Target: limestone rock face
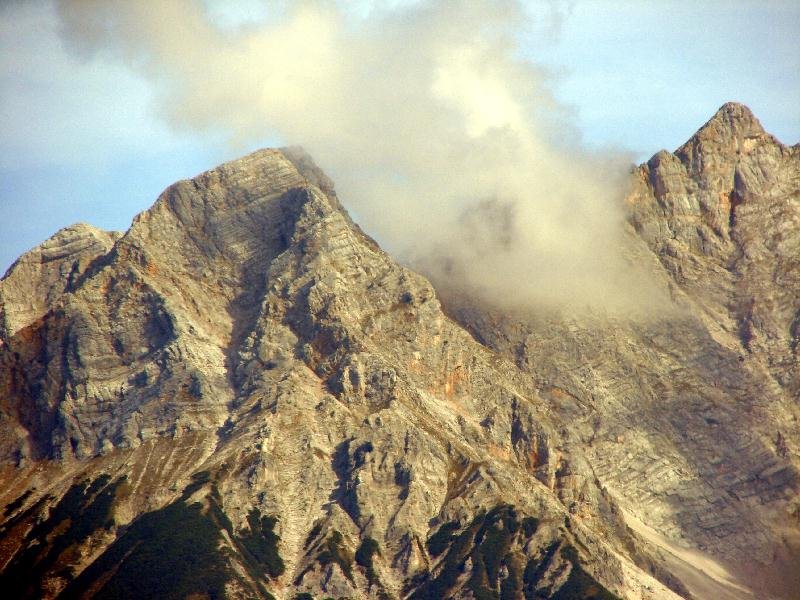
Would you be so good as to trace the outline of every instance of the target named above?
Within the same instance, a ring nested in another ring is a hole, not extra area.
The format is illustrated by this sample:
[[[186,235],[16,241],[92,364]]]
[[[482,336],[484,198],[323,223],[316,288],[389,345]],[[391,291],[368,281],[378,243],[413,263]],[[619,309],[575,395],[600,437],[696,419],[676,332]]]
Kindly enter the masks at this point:
[[[79,281],[82,274],[91,264],[93,260],[107,253],[120,234],[106,232],[85,224],[77,224],[60,231],[41,245],[22,256],[9,270],[4,277],[4,283],[0,290],[0,329],[4,338],[27,327],[44,316],[63,294]]]
[[[702,565],[682,553],[700,550],[744,586],[775,597],[794,597],[800,556],[798,529],[798,457],[800,438],[800,372],[798,368],[798,318],[800,307],[800,146],[786,147],[765,132],[746,106],[728,103],[676,153],[659,152],[637,170],[628,200],[631,235],[647,244],[636,260],[650,268],[652,278],[669,288],[675,307],[658,307],[656,317],[637,322],[605,317],[545,315],[513,316],[457,298],[447,298],[448,309],[486,345],[513,361],[533,378],[539,392],[564,423],[572,447],[580,447],[597,478],[627,512],[629,524],[666,552],[666,561],[698,597],[748,597],[730,586],[697,585],[687,565]],[[713,567],[702,567],[714,579]]]
[[[170,187],[122,236],[80,225],[66,229],[20,259],[0,282],[0,507],[0,588],[19,598],[187,598],[748,598],[753,589],[768,590],[758,597],[791,598],[791,577],[766,585],[799,558],[797,351],[798,271],[798,152],[771,139],[743,106],[727,105],[675,155],[660,153],[638,171],[629,204],[642,258],[673,292],[675,311],[647,323],[541,314],[509,316],[458,295],[440,297],[428,280],[395,262],[353,223],[337,199],[333,184],[300,149],[262,150]]]
[[[800,325],[800,145],[787,147],[765,132],[746,106],[726,103],[700,131],[673,154],[660,152],[640,168],[637,188],[630,198],[632,211],[631,222],[676,283],[694,300],[708,317],[734,330],[746,352],[761,360],[777,382],[792,398],[800,398],[800,373],[798,369],[797,342]]]

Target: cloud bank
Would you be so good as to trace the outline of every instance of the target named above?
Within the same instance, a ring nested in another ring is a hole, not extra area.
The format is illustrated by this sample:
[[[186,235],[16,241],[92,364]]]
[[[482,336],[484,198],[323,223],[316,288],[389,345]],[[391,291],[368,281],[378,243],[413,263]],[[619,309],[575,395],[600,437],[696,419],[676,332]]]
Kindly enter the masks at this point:
[[[342,200],[362,226],[394,254],[430,275],[439,286],[460,288],[507,307],[593,307],[622,313],[653,298],[644,278],[626,257],[623,204],[630,157],[613,153],[595,154],[581,149],[567,110],[554,100],[546,73],[520,55],[518,41],[531,25],[523,5],[509,0],[484,0],[372,4],[355,11],[342,3],[315,1],[280,2],[270,6],[264,18],[235,27],[220,25],[202,1],[130,2],[123,0],[62,0],[58,5],[65,40],[77,53],[107,53],[146,75],[157,88],[159,111],[177,129],[225,131],[232,143],[244,146],[277,134],[285,143],[303,145],[334,180]]]

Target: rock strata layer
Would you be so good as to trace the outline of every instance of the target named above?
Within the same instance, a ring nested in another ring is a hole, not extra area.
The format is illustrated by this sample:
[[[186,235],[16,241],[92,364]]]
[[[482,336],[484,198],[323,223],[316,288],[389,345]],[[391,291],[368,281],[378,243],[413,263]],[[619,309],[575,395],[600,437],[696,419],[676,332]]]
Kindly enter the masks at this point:
[[[16,598],[526,598],[710,598],[791,597],[800,533],[797,341],[800,328],[800,149],[781,146],[741,105],[727,105],[675,154],[661,152],[638,170],[630,197],[630,232],[652,274],[671,290],[675,306],[663,318],[634,321],[593,316],[507,315],[464,296],[439,296],[427,279],[395,262],[352,222],[338,200],[332,183],[300,149],[262,150],[172,186],[120,236],[80,225],[63,230],[14,264],[0,283],[0,507],[0,587]]]

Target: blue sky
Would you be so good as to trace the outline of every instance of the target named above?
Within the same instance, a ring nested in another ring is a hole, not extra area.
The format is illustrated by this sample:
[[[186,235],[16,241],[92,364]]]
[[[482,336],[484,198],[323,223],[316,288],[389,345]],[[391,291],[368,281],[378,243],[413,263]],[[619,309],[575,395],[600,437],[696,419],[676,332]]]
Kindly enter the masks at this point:
[[[153,84],[108,54],[82,55],[61,43],[57,13],[50,2],[11,2],[0,5],[0,179],[0,274],[19,255],[67,225],[81,220],[106,229],[125,230],[135,214],[148,207],[167,185],[261,146],[281,141],[268,133],[232,144],[225,129],[175,130],[161,117]],[[538,24],[521,35],[519,52],[548,71],[547,86],[568,111],[586,147],[625,149],[639,162],[662,148],[675,149],[712,115],[721,104],[732,99],[749,105],[767,130],[789,145],[800,140],[800,3],[790,1],[648,2],[596,0],[570,3],[528,3]],[[241,0],[235,8],[209,1],[210,13],[231,28],[266,14],[263,4],[253,0]]]

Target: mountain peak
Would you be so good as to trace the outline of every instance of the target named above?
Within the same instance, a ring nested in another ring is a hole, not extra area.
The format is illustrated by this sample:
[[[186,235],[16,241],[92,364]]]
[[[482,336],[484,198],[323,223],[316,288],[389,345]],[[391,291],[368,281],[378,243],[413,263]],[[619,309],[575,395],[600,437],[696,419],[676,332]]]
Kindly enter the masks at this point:
[[[720,107],[714,115],[713,119],[722,118],[728,118],[736,120],[756,120],[750,108],[742,103],[734,102],[727,102]]]
[[[685,143],[673,153],[682,163],[694,173],[703,173],[706,178],[713,172],[719,175],[717,167],[722,168],[722,181],[732,181],[733,171],[740,156],[749,154],[764,146],[781,147],[780,142],[764,130],[761,124],[748,107],[740,103],[730,102],[721,106],[711,118]]]
[[[765,133],[764,129],[749,107],[743,104],[734,102],[728,102],[721,106],[713,116],[700,131],[712,125],[723,128],[726,128],[733,132],[740,132],[751,135]]]
[[[755,138],[767,135],[761,124],[747,105],[734,102],[729,102],[722,105],[716,112],[687,142],[684,147],[694,143],[711,141],[715,143],[729,144],[749,138]]]
[[[392,259],[354,225],[336,199],[331,181],[301,148],[259,150],[168,187],[122,237],[80,224],[63,230],[29,253],[0,282],[0,508],[0,588],[14,598],[113,597],[323,598],[632,597],[751,597],[794,598],[800,585],[797,510],[800,425],[798,344],[800,208],[795,201],[800,155],[773,142],[742,105],[725,105],[677,155],[661,151],[637,175],[631,195],[626,261],[642,265],[675,304],[658,303],[645,318],[488,307],[457,287],[444,288],[444,309],[431,282]],[[501,206],[483,203],[473,218],[507,217]],[[688,552],[697,558],[692,565],[672,558]]]

